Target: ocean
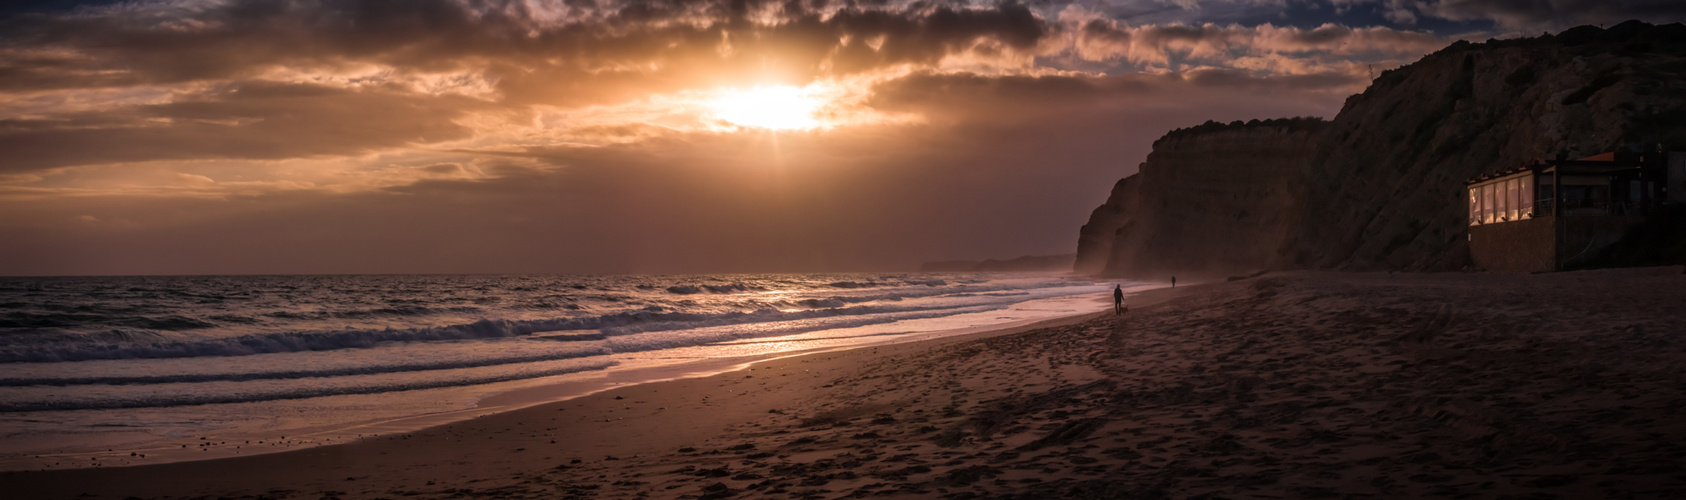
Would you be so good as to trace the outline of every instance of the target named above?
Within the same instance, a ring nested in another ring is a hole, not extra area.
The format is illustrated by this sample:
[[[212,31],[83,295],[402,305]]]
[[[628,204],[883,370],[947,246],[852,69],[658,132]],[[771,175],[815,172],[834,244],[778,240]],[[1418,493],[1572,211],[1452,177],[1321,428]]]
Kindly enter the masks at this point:
[[[251,454],[340,442],[385,432],[397,432],[640,382],[717,373],[765,359],[824,350],[914,340],[1101,310],[1112,283],[1056,275],[969,273],[886,273],[651,276],[453,275],[212,276],[0,278],[0,470],[124,465]],[[209,446],[230,442],[260,442],[255,446]]]

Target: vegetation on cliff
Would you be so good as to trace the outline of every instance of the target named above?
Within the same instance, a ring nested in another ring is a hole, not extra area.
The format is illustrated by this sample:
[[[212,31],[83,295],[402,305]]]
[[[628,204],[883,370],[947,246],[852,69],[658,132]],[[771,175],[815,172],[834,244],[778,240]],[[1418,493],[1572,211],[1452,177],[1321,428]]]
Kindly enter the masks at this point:
[[[1265,128],[1289,132],[1319,130],[1328,122],[1320,117],[1291,117],[1293,118],[1254,119],[1246,121],[1238,120],[1226,123],[1208,120],[1201,124],[1196,126],[1173,129],[1157,140],[1156,144],[1162,141],[1195,136],[1222,131],[1233,131],[1257,128]]]

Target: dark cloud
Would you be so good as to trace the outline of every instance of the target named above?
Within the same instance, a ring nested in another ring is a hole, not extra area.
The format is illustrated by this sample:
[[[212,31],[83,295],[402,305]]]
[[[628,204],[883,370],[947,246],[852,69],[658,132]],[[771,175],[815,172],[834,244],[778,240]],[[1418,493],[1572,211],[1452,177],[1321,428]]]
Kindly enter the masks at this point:
[[[1362,80],[1347,74],[1320,74],[1262,77],[1247,72],[1228,70],[1202,70],[1193,72],[1152,75],[1134,74],[1095,77],[1073,76],[986,76],[971,74],[919,73],[885,83],[876,89],[872,106],[888,110],[915,112],[960,124],[1021,124],[1083,114],[1122,113],[1161,106],[1178,107],[1192,105],[1187,101],[1201,99],[1224,100],[1236,98],[1247,99],[1242,93],[1260,98],[1274,94],[1293,94],[1303,99],[1318,95],[1333,101],[1343,97]],[[974,106],[979,102],[992,103],[986,107]]]
[[[75,15],[24,15],[0,24],[11,55],[0,59],[0,86],[14,90],[151,84],[247,77],[276,65],[331,68],[354,62],[370,62],[419,72],[490,71],[513,86],[533,84],[524,79],[615,80],[632,67],[643,79],[722,77],[777,60],[793,78],[809,78],[836,54],[827,71],[848,73],[894,64],[930,62],[948,54],[970,50],[975,42],[986,39],[1021,49],[1033,48],[1049,28],[1026,7],[1009,3],[986,9],[962,9],[946,6],[870,9],[766,0],[718,0],[655,2],[536,4],[513,0],[360,0],[356,1],[240,0],[206,5],[174,4],[82,12]],[[761,12],[775,12],[776,24],[757,20]]]
[[[1468,21],[1486,21],[1495,23],[1503,29],[1518,31],[1527,35],[1536,35],[1542,31],[1556,31],[1583,24],[1613,24],[1633,19],[1657,23],[1678,22],[1686,18],[1686,4],[1675,0],[1429,0],[1417,2],[1403,2],[1387,0],[1342,2],[1340,3],[1379,6],[1393,20],[1414,24],[1431,20]]]
[[[356,91],[318,86],[253,83],[233,85],[189,100],[63,115],[48,118],[0,120],[0,150],[6,151],[7,159],[0,163],[0,173],[25,171],[73,165],[177,159],[231,158],[280,159],[322,155],[354,155],[378,149],[467,137],[469,130],[451,121],[473,104],[461,98],[433,98],[379,91]]]

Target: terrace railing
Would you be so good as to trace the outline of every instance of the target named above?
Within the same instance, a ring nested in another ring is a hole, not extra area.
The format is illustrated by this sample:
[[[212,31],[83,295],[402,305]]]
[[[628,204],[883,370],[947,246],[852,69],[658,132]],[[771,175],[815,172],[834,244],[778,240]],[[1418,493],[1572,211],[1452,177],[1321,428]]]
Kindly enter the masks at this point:
[[[1597,200],[1563,200],[1561,204],[1561,215],[1568,216],[1606,216],[1641,215],[1645,213],[1645,208],[1642,204],[1623,201]],[[1541,199],[1535,201],[1531,212],[1527,211],[1522,212],[1521,217],[1515,220],[1550,216],[1553,212],[1553,204],[1559,204],[1559,200],[1547,199]],[[1513,220],[1501,218],[1487,224],[1509,222]],[[1473,225],[1483,224],[1478,220],[1472,217],[1468,224]]]

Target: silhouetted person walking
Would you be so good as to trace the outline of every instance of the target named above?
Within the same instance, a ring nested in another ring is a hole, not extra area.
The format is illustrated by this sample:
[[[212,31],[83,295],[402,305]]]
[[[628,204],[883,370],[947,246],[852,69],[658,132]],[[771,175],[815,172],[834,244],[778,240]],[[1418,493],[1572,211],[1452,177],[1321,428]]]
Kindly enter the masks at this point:
[[[1123,302],[1124,294],[1121,289],[1121,285],[1115,285],[1115,289],[1113,292],[1113,296],[1115,304],[1115,315],[1120,315],[1124,312]]]
[[[1176,280],[1175,276],[1172,276],[1171,279],[1171,285],[1173,289],[1176,285]]]

